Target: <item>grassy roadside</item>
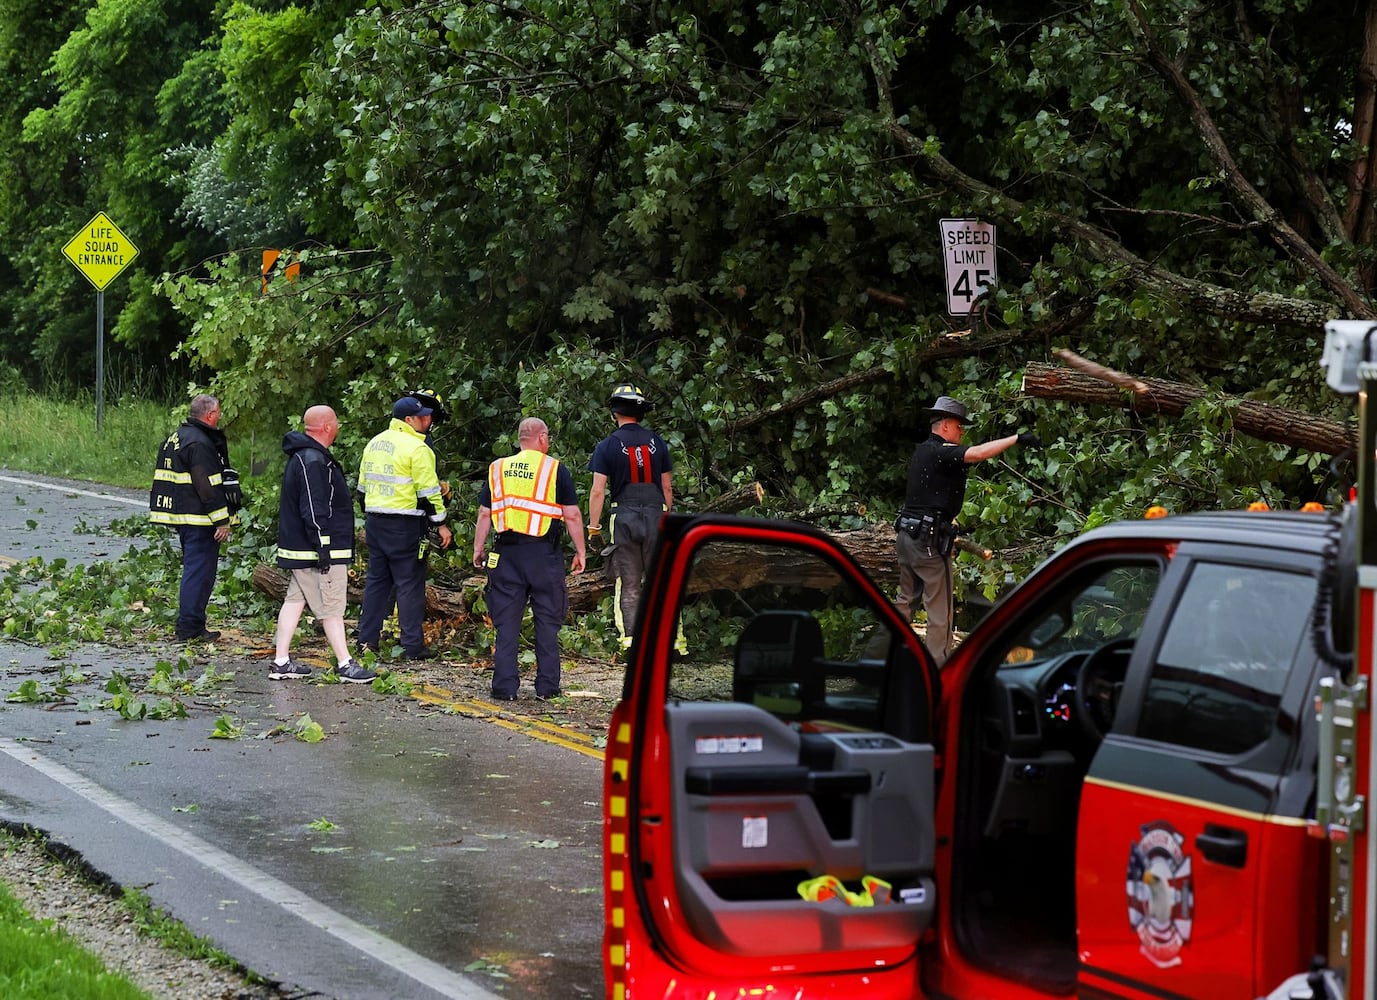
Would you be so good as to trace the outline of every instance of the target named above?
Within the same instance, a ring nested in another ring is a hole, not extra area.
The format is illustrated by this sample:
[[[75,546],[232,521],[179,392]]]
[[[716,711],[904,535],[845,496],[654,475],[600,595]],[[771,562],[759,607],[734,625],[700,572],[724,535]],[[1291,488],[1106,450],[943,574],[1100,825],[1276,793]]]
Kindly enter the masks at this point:
[[[0,979],[0,998],[16,1000],[150,1000],[156,997],[231,996],[259,1000],[280,995],[275,986],[248,970],[206,938],[200,937],[156,907],[143,891],[103,884],[78,860],[49,849],[44,837],[28,828],[0,823]]]
[[[60,931],[53,930],[27,913],[4,884],[0,881],[0,994],[10,1000],[48,1000],[59,997],[69,1000],[149,1000],[147,995],[122,974],[107,970],[101,961]]]
[[[178,421],[164,404],[128,399],[104,408],[101,432],[96,431],[95,399],[56,400],[29,393],[0,397],[0,467],[136,488],[148,486],[158,447]]]
[[[97,433],[94,395],[58,399],[28,392],[15,394],[0,395],[0,467],[131,488],[148,488],[160,444],[185,419],[188,400],[178,405],[127,397],[104,407],[101,430]],[[272,463],[280,457],[279,438],[266,443],[240,439],[231,428],[228,433],[232,461],[247,479],[256,460]]]

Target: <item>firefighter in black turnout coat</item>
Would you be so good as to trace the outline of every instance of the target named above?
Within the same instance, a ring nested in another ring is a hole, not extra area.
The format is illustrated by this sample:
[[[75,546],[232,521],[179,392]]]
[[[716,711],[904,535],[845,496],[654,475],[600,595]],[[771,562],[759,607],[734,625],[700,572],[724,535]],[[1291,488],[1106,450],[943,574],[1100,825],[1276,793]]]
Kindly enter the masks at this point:
[[[220,632],[207,629],[206,609],[215,582],[220,545],[230,537],[231,517],[243,506],[238,474],[230,465],[226,437],[218,427],[221,417],[220,403],[215,396],[200,394],[191,401],[188,419],[164,442],[160,450],[150,492],[150,521],[177,529],[182,553],[182,573],[175,630],[177,638],[184,641],[219,639]]]

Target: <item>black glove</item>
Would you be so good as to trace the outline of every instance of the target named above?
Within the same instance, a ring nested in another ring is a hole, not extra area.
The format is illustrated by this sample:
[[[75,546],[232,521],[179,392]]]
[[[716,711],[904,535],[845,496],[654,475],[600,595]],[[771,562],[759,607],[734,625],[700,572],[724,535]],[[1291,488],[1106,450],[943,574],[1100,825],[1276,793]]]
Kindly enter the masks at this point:
[[[231,513],[237,513],[243,506],[244,497],[238,471],[226,466],[222,471],[222,486],[228,507]]]
[[[319,555],[318,569],[321,574],[325,574],[329,571],[330,563],[329,554],[328,550],[322,550]]]
[[[1017,435],[1017,443],[1021,446],[1036,449],[1042,448],[1042,443],[1037,435],[1033,432],[1022,432]]]

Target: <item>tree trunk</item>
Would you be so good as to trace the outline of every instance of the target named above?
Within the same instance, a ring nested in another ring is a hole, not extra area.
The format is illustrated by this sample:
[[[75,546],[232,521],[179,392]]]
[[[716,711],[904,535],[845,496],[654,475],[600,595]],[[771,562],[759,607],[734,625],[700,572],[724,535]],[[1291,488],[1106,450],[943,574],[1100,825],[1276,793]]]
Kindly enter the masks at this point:
[[[733,513],[763,503],[764,493],[762,485],[756,481],[724,493],[699,505],[698,510],[702,512]]]
[[[1094,375],[1068,368],[1042,363],[1030,363],[1025,369],[1023,391],[1034,398],[1049,398],[1084,404],[1121,407],[1137,412],[1180,416],[1190,404],[1214,394],[1189,385],[1148,378],[1134,379],[1144,387],[1142,391],[1127,391]],[[1254,438],[1330,455],[1356,449],[1356,429],[1351,425],[1306,413],[1255,401],[1230,397],[1225,400],[1234,408],[1234,426],[1240,432]]]
[[[428,584],[426,588],[426,614],[428,618],[460,618],[472,612],[471,602],[464,599],[471,587],[482,588],[482,577],[472,577],[465,580],[459,589],[444,588]],[[281,568],[265,563],[258,563],[252,573],[250,582],[255,589],[280,602],[285,598],[288,584],[288,576]],[[363,581],[357,571],[351,568],[348,589],[348,601],[358,605],[362,600]]]
[[[821,569],[821,563],[810,557],[795,557],[784,548],[772,554],[769,562],[763,562],[758,548],[713,545],[693,571],[702,588],[725,585],[742,588],[771,580],[787,579],[807,585],[810,573]],[[884,588],[897,587],[897,566],[895,562],[894,529],[887,524],[833,534]],[[426,616],[437,619],[461,619],[473,614],[473,600],[483,589],[484,577],[477,575],[466,578],[455,588],[426,586]],[[570,614],[583,614],[595,610],[602,599],[614,591],[600,565],[579,576],[566,577]],[[259,563],[250,579],[255,588],[279,601],[286,595],[287,576],[275,566]],[[351,571],[349,598],[354,603],[361,601],[361,580]]]

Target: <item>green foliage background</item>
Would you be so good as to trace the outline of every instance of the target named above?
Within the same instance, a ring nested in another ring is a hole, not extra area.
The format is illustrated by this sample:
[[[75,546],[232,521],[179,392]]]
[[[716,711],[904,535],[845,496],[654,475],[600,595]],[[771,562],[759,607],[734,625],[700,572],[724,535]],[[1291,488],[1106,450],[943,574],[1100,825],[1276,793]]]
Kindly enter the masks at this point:
[[[969,441],[1035,428],[1049,447],[977,466],[965,518],[1002,561],[966,570],[988,587],[1086,526],[1161,503],[1174,510],[1329,499],[1347,482],[1322,456],[1250,440],[1234,431],[1236,397],[1342,418],[1350,405],[1325,390],[1317,363],[1326,317],[1372,317],[1372,83],[1360,76],[1368,8],[1321,1],[1224,6],[1177,0],[950,5],[940,1],[740,4],[726,0],[349,3],[0,0],[0,64],[16,89],[0,115],[0,147],[15,166],[0,182],[0,376],[63,389],[90,383],[92,292],[58,250],[96,210],[107,212],[141,249],[106,297],[116,367],[160,373],[162,386],[207,385],[222,396],[232,438],[274,441],[311,402],[331,401],[345,422],[337,448],[350,464],[404,386],[436,386],[455,410],[436,443],[466,517],[485,463],[508,450],[522,414],[544,415],[556,431],[553,451],[579,469],[609,425],[602,403],[611,384],[629,377],[656,399],[649,423],[675,447],[677,496],[689,510],[744,482],[765,486],[765,512],[807,516],[836,528],[889,519],[902,500],[907,454],[926,429],[919,411],[941,392],[962,397],[977,413]],[[1022,369],[1063,346],[1117,369],[1210,389],[1181,420],[1025,398]],[[977,217],[997,224],[999,284],[965,316],[947,314],[938,220]],[[287,251],[262,283],[262,249]]]

